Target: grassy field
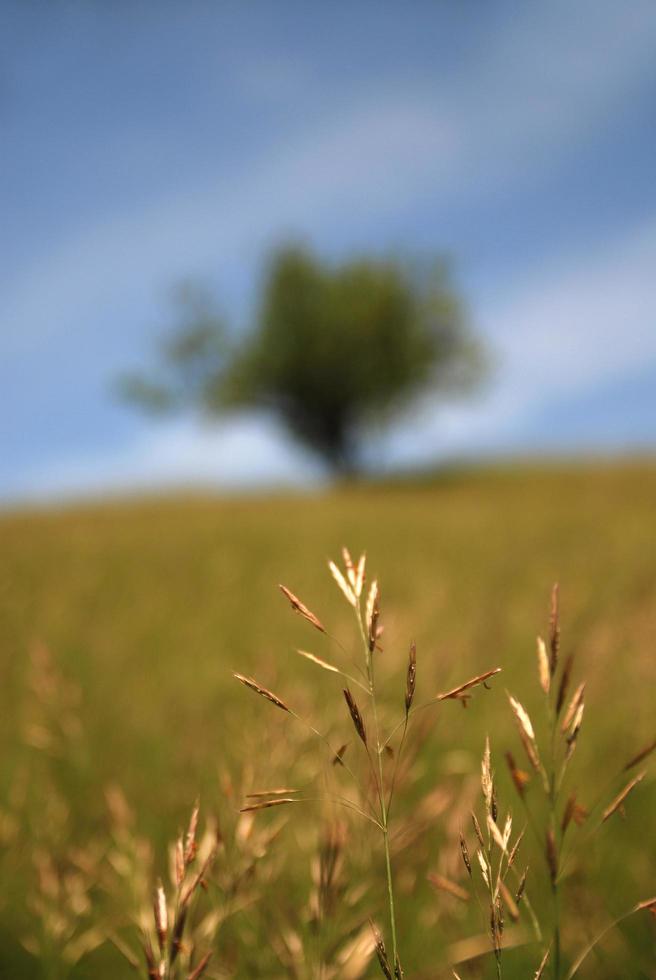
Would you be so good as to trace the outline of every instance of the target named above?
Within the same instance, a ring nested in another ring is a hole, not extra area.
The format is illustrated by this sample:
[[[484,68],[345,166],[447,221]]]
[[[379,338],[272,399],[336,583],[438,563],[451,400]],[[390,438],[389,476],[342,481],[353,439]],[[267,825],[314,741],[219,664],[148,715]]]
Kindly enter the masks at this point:
[[[490,691],[478,690],[466,712],[451,701],[423,714],[398,791],[399,837],[416,829],[416,840],[398,855],[400,929],[407,977],[444,977],[445,948],[485,929],[476,907],[431,888],[425,873],[434,869],[461,881],[457,827],[468,818],[486,732],[491,736],[502,810],[512,807],[519,828],[525,819],[502,760],[506,748],[522,755],[504,689],[516,694],[535,718],[542,719],[534,637],[546,629],[551,583],[561,583],[562,653],[576,652],[575,680],[587,680],[585,720],[572,764],[573,786],[587,805],[604,789],[610,774],[656,734],[654,648],[656,633],[656,464],[514,467],[453,472],[420,482],[346,488],[309,496],[165,499],[6,514],[0,520],[1,802],[0,864],[5,884],[0,902],[0,976],[63,976],[20,950],[19,937],[39,932],[38,915],[25,907],[25,892],[34,886],[32,846],[63,849],[107,836],[106,786],[119,783],[135,815],[134,831],[153,840],[157,863],[199,794],[205,811],[219,811],[226,836],[225,864],[247,861],[236,815],[244,787],[319,784],[329,761],[291,720],[233,681],[232,670],[252,674],[343,743],[354,739],[337,680],[294,654],[298,646],[332,660],[345,654],[292,613],[275,586],[284,582],[316,612],[348,651],[358,648],[347,607],[326,570],[326,558],[339,556],[342,544],[368,553],[369,570],[381,580],[384,639],[380,660],[383,723],[391,726],[401,716],[408,642],[417,641],[417,690],[423,700],[497,664],[504,669]],[[355,820],[345,844],[342,901],[320,936],[305,912],[312,895],[312,867],[326,815],[321,803],[256,815],[254,833],[281,825],[277,839],[261,846],[247,894],[218,932],[216,976],[309,976],[284,963],[292,933],[306,944],[334,944],[373,913],[384,925],[381,854]],[[626,821],[618,815],[581,848],[565,889],[565,942],[574,951],[608,920],[655,891],[654,780],[649,774],[626,804]],[[604,942],[579,975],[594,977],[655,977],[653,921],[646,913],[628,920]],[[106,944],[80,959],[73,977],[132,976],[118,953]],[[540,853],[527,833],[527,860],[532,869],[534,902],[547,922],[550,911]],[[539,959],[537,945],[507,953],[505,977],[531,977]],[[459,969],[462,977],[495,975],[491,956]]]

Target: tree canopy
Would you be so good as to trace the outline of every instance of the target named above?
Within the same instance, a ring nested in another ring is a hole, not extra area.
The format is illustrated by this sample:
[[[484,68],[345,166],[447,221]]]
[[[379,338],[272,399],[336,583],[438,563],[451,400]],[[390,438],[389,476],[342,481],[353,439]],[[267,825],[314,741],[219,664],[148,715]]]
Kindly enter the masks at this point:
[[[253,328],[239,333],[229,331],[204,298],[190,292],[184,297],[182,322],[162,343],[159,374],[150,379],[134,375],[123,378],[123,393],[153,410],[191,408],[213,417],[235,409],[267,408],[280,417],[293,435],[340,473],[357,469],[361,444],[373,423],[380,424],[417,397],[430,391],[450,394],[470,387],[480,376],[483,363],[480,347],[466,327],[462,304],[443,263],[420,268],[392,259],[366,258],[335,264],[324,262],[305,249],[288,247],[277,250],[269,263]]]

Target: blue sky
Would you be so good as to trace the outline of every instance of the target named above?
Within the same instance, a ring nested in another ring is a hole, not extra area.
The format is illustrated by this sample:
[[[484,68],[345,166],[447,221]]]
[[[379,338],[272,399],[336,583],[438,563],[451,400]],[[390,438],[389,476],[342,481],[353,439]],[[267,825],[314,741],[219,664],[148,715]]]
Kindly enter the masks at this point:
[[[477,2],[225,3],[14,3],[4,0],[0,14],[0,418],[0,499],[34,499],[192,482],[227,486],[316,479],[320,471],[270,419],[246,415],[205,430],[188,418],[158,422],[140,417],[112,398],[111,384],[118,372],[147,363],[156,337],[170,322],[170,289],[189,275],[207,280],[229,317],[246,324],[265,250],[286,237],[300,238],[334,259],[359,251],[448,252],[474,324],[495,354],[494,378],[474,402],[445,405],[428,400],[401,419],[375,449],[376,461],[390,467],[464,455],[642,449],[656,443],[656,7],[652,1],[567,0],[538,3]]]

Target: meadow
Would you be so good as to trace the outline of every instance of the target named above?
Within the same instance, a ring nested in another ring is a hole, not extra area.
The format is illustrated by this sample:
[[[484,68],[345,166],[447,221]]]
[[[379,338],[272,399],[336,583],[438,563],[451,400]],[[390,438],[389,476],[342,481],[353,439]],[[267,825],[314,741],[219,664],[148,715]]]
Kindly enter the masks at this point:
[[[359,766],[357,738],[342,695],[340,678],[297,655],[298,648],[346,665],[360,644],[348,607],[325,566],[346,544],[354,555],[367,551],[368,575],[380,581],[382,634],[377,658],[382,726],[389,731],[402,719],[409,645],[417,643],[417,698],[424,701],[498,665],[503,673],[474,689],[466,708],[450,699],[416,715],[398,771],[392,828],[399,939],[406,978],[452,977],[451,961],[462,978],[497,976],[478,902],[444,888],[443,880],[469,889],[458,842],[461,829],[474,847],[470,811],[479,806],[481,757],[489,734],[501,814],[511,808],[518,831],[528,821],[503,757],[508,750],[527,768],[506,691],[517,697],[543,731],[535,636],[547,632],[551,584],[560,583],[561,658],[575,653],[571,689],[585,679],[585,715],[568,776],[582,806],[614,793],[609,777],[656,735],[654,643],[656,636],[656,465],[647,459],[617,463],[514,465],[452,470],[418,480],[348,486],[311,494],[285,493],[228,499],[200,495],[7,512],[0,517],[0,870],[0,977],[102,978],[135,976],[115,943],[99,940],[106,923],[118,943],[138,950],[131,912],[167,872],[167,849],[200,798],[201,823],[218,818],[222,839],[201,900],[215,917],[201,924],[215,952],[207,977],[381,977],[370,947],[369,916],[386,929],[384,866],[380,844],[356,815],[321,799],[336,774],[330,752],[293,719],[235,681],[233,671],[250,676],[291,703]],[[596,834],[572,828],[573,858],[561,895],[564,964],[609,921],[656,893],[655,789],[653,759],[645,759],[646,777]],[[654,919],[647,910],[623,921],[595,948],[577,977],[655,978]],[[546,936],[552,910],[540,846],[528,827],[524,842],[528,892]],[[503,977],[533,977],[545,948],[509,920]],[[248,794],[277,787],[303,788],[307,803],[238,815]],[[324,636],[292,610],[277,586],[282,582],[318,615],[334,639]],[[66,895],[60,880],[70,864],[80,871]]]

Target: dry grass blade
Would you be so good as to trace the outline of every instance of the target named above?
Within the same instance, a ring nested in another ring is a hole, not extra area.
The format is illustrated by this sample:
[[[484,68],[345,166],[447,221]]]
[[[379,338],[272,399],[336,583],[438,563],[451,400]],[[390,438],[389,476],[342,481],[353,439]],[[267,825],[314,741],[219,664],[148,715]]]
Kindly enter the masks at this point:
[[[469,892],[453,881],[440,874],[431,872],[427,876],[428,881],[438,890],[443,891],[464,902],[468,902],[470,898]]]
[[[290,712],[289,708],[283,701],[270,691],[259,684],[253,679],[237,673],[232,674],[239,681],[247,687],[264,697],[272,703],[286,712]]]
[[[470,689],[483,683],[487,680],[502,671],[502,667],[496,667],[471,679],[447,692],[438,694],[434,700],[439,701],[449,699],[460,699],[463,694]]]
[[[281,584],[278,586],[292,606],[292,608],[321,632],[325,633],[326,631],[323,625],[316,615],[313,613],[288,588]]]
[[[642,771],[627,784],[614,799],[604,811],[602,815],[602,823],[608,820],[623,804],[630,793],[645,777],[647,771]]]
[[[367,744],[367,738],[365,724],[356,702],[348,688],[344,688],[343,692],[354,726],[358,735],[366,747]]]
[[[306,659],[314,663],[323,669],[330,672],[341,673],[340,669],[323,660],[310,652],[299,649],[296,652]]]
[[[628,771],[649,756],[656,748],[656,738],[646,746],[627,762],[623,768],[623,771]]]
[[[348,747],[348,743],[345,743],[338,749],[333,758],[332,763],[334,765],[339,765],[344,766],[343,757]]]
[[[297,798],[287,797],[279,797],[274,799],[261,800],[244,806],[240,808],[240,812],[243,813],[257,811],[286,804],[301,802]]]

